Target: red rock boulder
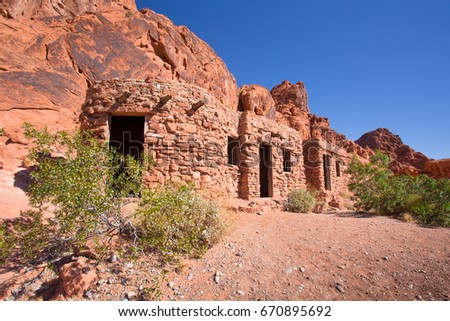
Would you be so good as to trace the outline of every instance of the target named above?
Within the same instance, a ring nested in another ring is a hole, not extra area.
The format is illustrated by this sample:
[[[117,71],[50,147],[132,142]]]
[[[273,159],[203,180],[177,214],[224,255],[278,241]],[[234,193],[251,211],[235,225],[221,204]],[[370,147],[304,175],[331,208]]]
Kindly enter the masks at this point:
[[[240,109],[243,111],[249,111],[254,113],[257,115],[265,116],[271,119],[274,119],[276,115],[275,103],[269,91],[265,87],[258,85],[245,85],[241,88],[240,97]]]
[[[296,116],[300,115],[302,111],[308,113],[309,113],[308,100],[308,95],[304,83],[301,81],[295,84],[292,84],[288,81],[283,81],[282,83],[274,87],[271,91],[272,96],[277,106],[277,111],[284,115],[291,116]]]
[[[63,295],[67,298],[77,299],[81,299],[84,293],[92,286],[97,282],[97,272],[95,267],[89,263],[89,259],[82,257],[77,260],[77,261],[63,265],[60,269],[60,274],[61,284],[63,291]]]
[[[426,162],[424,168],[425,166],[425,172],[430,176],[437,179],[444,178],[449,178],[450,180],[450,158],[445,159],[435,160],[434,160]]]

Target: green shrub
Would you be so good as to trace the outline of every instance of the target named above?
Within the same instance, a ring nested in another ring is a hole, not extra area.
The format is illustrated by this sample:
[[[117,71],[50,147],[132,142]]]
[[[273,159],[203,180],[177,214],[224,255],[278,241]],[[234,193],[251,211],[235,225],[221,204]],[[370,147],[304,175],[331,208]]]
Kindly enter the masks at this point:
[[[75,247],[83,247],[89,238],[96,238],[114,230],[121,231],[127,222],[121,215],[123,197],[139,195],[141,187],[141,176],[144,169],[142,163],[130,157],[124,157],[109,149],[107,143],[101,143],[87,132],[79,131],[72,134],[62,131],[52,134],[45,130],[39,131],[25,123],[25,134],[33,140],[33,147],[30,152],[29,157],[35,168],[31,173],[32,178],[28,193],[30,206],[34,209],[24,214],[22,218],[10,223],[8,228],[4,222],[1,232],[15,238],[14,246],[8,249],[4,246],[4,252],[18,251],[17,257],[23,258],[25,262],[39,257],[44,260],[69,252]],[[49,217],[44,219],[44,213]]]
[[[413,179],[409,189],[410,193],[407,204],[407,208],[415,217],[419,223],[450,227],[450,179],[442,179],[436,180],[424,175],[418,177]]]
[[[6,226],[0,226],[0,264],[3,264],[10,253],[12,248],[15,246],[15,240],[14,238],[8,230]]]
[[[298,189],[290,192],[287,199],[285,203],[285,209],[288,211],[298,213],[305,213],[310,212],[317,201],[313,193],[307,190]]]
[[[390,159],[385,155],[378,152],[368,164],[362,164],[355,156],[350,165],[347,173],[351,174],[351,179],[349,184],[349,188],[354,194],[357,208],[364,211],[373,211],[380,214],[387,215],[409,213],[420,223],[450,227],[450,179],[444,179],[436,180],[425,175],[415,176],[411,176],[405,175],[395,176],[389,168]]]
[[[213,202],[206,200],[195,193],[191,185],[169,185],[153,190],[147,190],[143,192],[142,199],[138,210],[135,215],[136,223],[139,233],[139,241],[142,245],[156,249],[163,253],[184,254],[198,256],[202,255],[209,247],[218,241],[220,236],[224,229],[224,225],[220,217],[219,209]]]

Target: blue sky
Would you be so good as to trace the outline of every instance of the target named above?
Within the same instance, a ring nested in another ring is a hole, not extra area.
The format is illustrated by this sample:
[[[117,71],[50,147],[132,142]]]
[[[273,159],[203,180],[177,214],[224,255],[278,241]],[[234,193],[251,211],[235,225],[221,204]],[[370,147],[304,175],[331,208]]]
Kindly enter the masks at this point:
[[[138,8],[147,7],[168,17],[178,25],[186,25],[198,36],[207,42],[225,62],[240,86],[244,84],[260,84],[270,89],[284,80],[304,82],[308,91],[311,112],[329,118],[332,128],[354,140],[366,132],[384,126],[401,137],[405,143],[432,158],[450,158],[450,0],[339,0],[280,0],[276,1],[252,0],[137,0]]]

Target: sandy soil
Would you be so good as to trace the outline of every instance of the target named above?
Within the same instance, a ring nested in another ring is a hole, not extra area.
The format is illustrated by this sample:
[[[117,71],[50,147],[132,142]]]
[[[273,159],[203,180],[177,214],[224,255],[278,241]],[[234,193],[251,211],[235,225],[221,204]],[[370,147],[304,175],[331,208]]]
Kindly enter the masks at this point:
[[[174,300],[440,300],[450,300],[450,229],[428,228],[386,217],[351,213],[329,214],[298,214],[282,212],[267,212],[262,215],[243,214],[236,229],[222,242],[209,251],[203,259],[185,262],[187,267],[181,274],[170,274],[170,288],[165,291],[167,299]]]
[[[162,300],[446,300],[450,299],[450,229],[425,227],[412,223],[407,223],[393,218],[353,213],[317,214],[295,214],[264,207],[264,211],[256,213],[240,213],[224,240],[209,250],[202,259],[182,261],[176,268],[172,267],[167,277],[159,285]],[[103,262],[97,266],[98,282],[83,296],[84,300],[117,300],[142,298],[142,293],[150,288],[161,271],[161,267],[154,256],[148,255],[134,261],[122,259],[119,252],[113,263]],[[0,295],[3,299],[40,300],[51,297],[42,294],[57,276],[52,270],[41,266],[36,270],[22,269],[15,271],[0,269]],[[18,210],[17,204],[26,206],[26,197],[21,190],[4,185],[1,193],[2,217],[13,217]],[[245,205],[249,202],[239,201]]]

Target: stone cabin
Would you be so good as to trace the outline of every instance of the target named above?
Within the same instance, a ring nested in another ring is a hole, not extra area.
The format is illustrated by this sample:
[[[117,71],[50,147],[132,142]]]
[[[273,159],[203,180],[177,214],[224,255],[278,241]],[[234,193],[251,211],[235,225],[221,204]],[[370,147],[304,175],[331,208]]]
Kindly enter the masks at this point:
[[[346,188],[347,178],[345,172],[345,167],[353,153],[363,154],[363,150],[329,128],[328,120],[309,113],[306,92],[302,83],[294,85],[285,82],[270,92],[261,86],[245,86],[241,89],[239,106],[225,106],[205,89],[175,81],[161,81],[150,79],[144,80],[115,79],[94,83],[88,90],[86,101],[82,108],[81,120],[82,128],[90,128],[97,137],[109,141],[123,153],[136,156],[150,152],[157,165],[144,176],[144,183],[151,187],[171,181],[193,181],[196,187],[224,190],[230,196],[244,199],[261,198],[285,198],[292,189],[311,187],[320,191],[325,201],[337,203],[339,193]]]

